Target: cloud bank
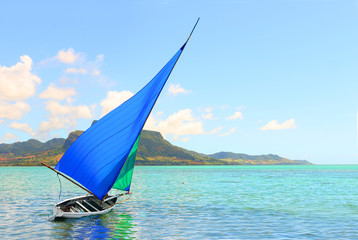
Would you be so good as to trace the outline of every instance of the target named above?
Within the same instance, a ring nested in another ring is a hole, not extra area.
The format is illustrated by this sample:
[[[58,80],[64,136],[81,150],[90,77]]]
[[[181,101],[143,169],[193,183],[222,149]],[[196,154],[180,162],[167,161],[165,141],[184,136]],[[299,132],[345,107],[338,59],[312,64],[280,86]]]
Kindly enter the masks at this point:
[[[205,134],[205,131],[203,129],[203,123],[199,120],[195,119],[192,115],[192,109],[184,109],[175,113],[170,116],[165,120],[161,121],[157,121],[152,118],[148,120],[144,128],[147,129],[161,132],[164,137],[168,134],[171,134],[175,136],[188,135],[192,135]]]
[[[231,120],[241,119],[242,121],[243,117],[243,114],[240,112],[236,112],[231,116],[230,116],[226,119]]]
[[[67,64],[71,64],[75,62],[80,58],[80,54],[79,53],[75,54],[75,52],[73,48],[69,48],[67,51],[63,50],[60,50],[57,55],[56,58],[57,59],[61,62]]]
[[[68,101],[72,96],[76,95],[76,92],[74,88],[61,88],[57,87],[53,84],[50,84],[46,90],[39,95],[39,98],[46,99],[59,100],[59,101],[67,99]]]
[[[0,100],[10,101],[14,101],[25,100],[29,98],[35,94],[36,89],[36,85],[41,83],[41,79],[37,76],[31,73],[32,65],[32,60],[28,55],[24,55],[19,58],[22,60],[15,65],[10,67],[0,66]]]
[[[286,121],[281,124],[279,124],[277,120],[273,120],[271,121],[261,128],[259,129],[261,130],[265,130],[263,131],[270,130],[277,130],[292,129],[296,128],[295,120],[293,118],[291,119]]]
[[[188,93],[188,91],[181,87],[180,84],[171,84],[170,83],[169,88],[168,90],[171,95],[186,94]]]

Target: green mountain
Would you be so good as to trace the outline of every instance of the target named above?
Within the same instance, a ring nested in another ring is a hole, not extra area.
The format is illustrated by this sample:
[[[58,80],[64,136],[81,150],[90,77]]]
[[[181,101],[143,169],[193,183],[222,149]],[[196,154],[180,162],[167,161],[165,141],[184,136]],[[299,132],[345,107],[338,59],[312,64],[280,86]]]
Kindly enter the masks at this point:
[[[56,148],[63,145],[65,141],[65,139],[61,138],[55,138],[53,139],[48,141],[44,143],[34,139],[31,139],[27,141],[23,142],[16,142],[12,144],[0,144],[0,155],[4,155],[8,154],[14,156],[22,156],[31,154],[35,154],[39,152],[48,151]]]
[[[272,154],[262,155],[249,155],[240,153],[224,152],[221,152],[213,154],[207,156],[225,161],[232,164],[242,164],[246,165],[261,164],[285,165],[310,165],[311,163],[305,160],[290,160],[286,158],[281,157],[277,155]]]
[[[136,164],[139,165],[209,165],[207,164],[226,165],[225,161],[221,161],[212,157],[192,152],[182,148],[173,145],[163,138],[159,132],[143,130],[141,136],[138,149],[137,156]]]
[[[83,132],[84,131],[76,130],[78,131],[71,132],[68,137],[65,141],[62,147],[65,152],[71,145]]]
[[[252,156],[244,154],[239,154],[227,152],[222,152],[210,155],[201,154],[196,152],[187,150],[173,145],[163,138],[159,132],[143,130],[141,134],[137,155],[136,165],[225,165],[279,164],[311,164],[306,161],[294,161],[271,154],[265,155]],[[30,166],[39,165],[42,161],[54,166],[70,146],[84,131],[75,131],[70,133],[67,139],[57,138],[51,140],[44,143],[37,140],[31,139],[25,142],[18,142],[11,144],[0,144],[0,166]]]

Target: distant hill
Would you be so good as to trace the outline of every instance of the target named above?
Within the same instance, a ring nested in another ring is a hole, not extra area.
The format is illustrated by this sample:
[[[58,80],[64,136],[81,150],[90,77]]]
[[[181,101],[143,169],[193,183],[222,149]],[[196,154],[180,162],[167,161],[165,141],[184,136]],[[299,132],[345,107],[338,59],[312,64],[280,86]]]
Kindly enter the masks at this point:
[[[226,165],[225,161],[221,161],[205,155],[198,154],[194,154],[190,151],[184,149],[173,145],[164,139],[160,133],[153,131],[143,130],[141,136],[138,149],[137,156],[136,164],[139,165],[209,165],[207,164]]]
[[[71,132],[68,137],[64,142],[63,146],[62,147],[65,152],[71,145],[83,132],[84,131],[76,130],[78,131]]]
[[[29,154],[34,154],[39,152],[46,151],[59,147],[63,145],[65,141],[65,139],[61,138],[55,138],[53,139],[48,141],[44,143],[34,139],[31,139],[24,142],[16,142],[12,144],[0,144],[0,154],[9,154],[13,156],[23,156]]]
[[[201,154],[196,152],[187,150],[173,145],[163,138],[159,132],[143,130],[141,134],[137,155],[136,165],[233,165],[272,164],[311,164],[306,161],[293,161],[273,154],[265,155],[252,156],[244,154],[239,154],[227,152],[222,152],[210,155]],[[37,140],[31,139],[25,142],[18,142],[11,144],[0,144],[0,166],[33,166],[40,165],[41,160],[51,165],[55,165],[70,146],[84,131],[75,131],[70,133],[67,139],[57,138],[51,140],[44,143]]]
[[[277,155],[272,154],[262,155],[249,155],[240,153],[224,152],[221,152],[213,154],[207,156],[225,161],[231,164],[241,164],[245,165],[260,164],[284,165],[311,165],[311,163],[305,160],[290,160],[286,158],[281,157]]]

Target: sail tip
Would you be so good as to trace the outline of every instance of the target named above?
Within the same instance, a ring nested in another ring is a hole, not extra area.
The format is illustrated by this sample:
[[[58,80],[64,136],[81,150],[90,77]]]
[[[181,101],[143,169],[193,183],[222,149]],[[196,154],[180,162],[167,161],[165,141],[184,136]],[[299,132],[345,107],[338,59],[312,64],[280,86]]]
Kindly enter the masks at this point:
[[[186,41],[184,44],[180,49],[182,51],[183,51],[187,43]]]

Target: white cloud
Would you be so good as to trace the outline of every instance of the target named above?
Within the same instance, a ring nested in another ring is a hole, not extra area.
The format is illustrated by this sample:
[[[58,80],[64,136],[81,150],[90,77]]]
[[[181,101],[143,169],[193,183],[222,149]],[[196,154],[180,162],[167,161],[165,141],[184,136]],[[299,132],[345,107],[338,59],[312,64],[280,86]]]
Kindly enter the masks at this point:
[[[240,112],[235,112],[233,115],[228,117],[227,119],[229,120],[233,120],[238,119],[238,118],[242,120],[243,118],[243,114]]]
[[[47,65],[50,67],[55,68],[59,67],[59,62],[72,65],[70,67],[66,68],[65,72],[68,73],[60,78],[60,83],[64,84],[73,83],[77,84],[80,80],[88,80],[88,76],[89,77],[96,79],[100,84],[108,86],[108,85],[112,84],[105,76],[101,75],[101,69],[102,63],[104,59],[104,55],[102,54],[97,55],[94,60],[90,60],[85,53],[79,52],[75,52],[74,48],[70,48],[66,50],[65,49],[58,51],[57,55],[42,61],[38,64],[43,66]],[[75,78],[70,78],[67,76],[75,76]],[[86,75],[85,79],[82,75]],[[49,64],[54,63],[56,64]]]
[[[28,123],[24,123],[12,122],[13,123],[9,124],[9,127],[14,129],[20,131],[27,133],[33,136],[35,135],[35,133]]]
[[[173,136],[171,139],[171,141],[177,141],[186,142],[190,140],[190,137],[185,137],[181,138],[178,136]]]
[[[288,129],[292,129],[296,128],[295,120],[293,118],[291,119],[286,121],[281,124],[279,124],[277,120],[273,120],[271,121],[267,124],[261,128],[259,129],[264,130],[279,130]]]
[[[60,83],[64,85],[69,84],[78,84],[78,80],[77,76],[76,78],[71,78],[66,76],[62,76],[61,78],[60,76],[59,83]]]
[[[17,119],[17,120],[21,119],[24,115],[28,113],[31,109],[30,105],[24,102],[17,102],[13,104],[12,104],[5,102],[1,102],[0,100],[0,119],[7,119],[12,120]]]
[[[67,68],[66,71],[67,73],[80,74],[85,74],[99,69],[104,58],[104,55],[102,54],[97,55],[95,60],[91,61],[87,59],[87,55],[85,53],[79,52],[75,52],[74,48],[70,48],[67,50],[63,49],[59,51],[58,52],[56,56],[46,59],[40,62],[39,65],[47,65],[55,61],[55,62],[59,62],[67,64],[75,65],[76,67]],[[56,66],[58,65],[52,65],[52,67]]]
[[[85,119],[89,119],[93,117],[93,116],[89,107],[84,105],[80,106],[66,105],[62,105],[59,103],[54,101],[50,101],[47,103],[46,110],[48,110],[49,111],[51,116],[60,116],[60,115],[64,116],[68,116],[73,119],[78,119],[82,118]]]
[[[104,59],[104,54],[100,54],[96,56],[96,62],[102,62]]]
[[[38,76],[31,74],[32,64],[32,60],[28,55],[24,55],[19,58],[22,60],[15,65],[10,67],[0,66],[0,100],[13,101],[23,100],[27,99],[32,96],[33,96],[36,90],[36,84],[41,84],[41,80]]]
[[[104,54],[100,54],[96,56],[96,60],[92,62],[88,62],[88,69],[91,69],[92,75],[97,76],[99,76],[101,73],[100,69],[103,61],[104,61]]]
[[[115,91],[110,91],[107,93],[107,97],[103,100],[102,100],[100,104],[102,108],[102,116],[106,115],[108,113],[121,104],[130,98],[134,95],[132,92],[128,91],[123,91],[119,92]]]
[[[75,74],[87,74],[87,70],[83,68],[77,68],[79,69],[75,68],[67,68],[66,71],[66,73]]]
[[[151,114],[150,114],[143,128],[147,130],[151,130],[156,131],[158,130],[155,130],[155,127],[158,122],[158,120],[156,120],[153,116],[155,115]]]
[[[93,75],[98,76],[100,75],[100,71],[98,69],[94,69],[92,72]]]
[[[202,115],[203,118],[206,119],[213,119],[213,115],[212,112],[213,108],[209,107],[204,109],[205,113],[203,114]]]
[[[219,136],[226,136],[230,134],[235,132],[236,130],[236,128],[233,128],[229,130],[229,131],[222,134]]]
[[[74,49],[70,48],[66,51],[64,50],[60,50],[57,55],[56,57],[59,61],[64,63],[69,64],[76,62],[80,57],[80,55],[78,52],[76,55]]]
[[[211,132],[210,130],[210,134],[215,134],[220,132],[220,131],[224,128],[220,126],[220,127],[217,128],[212,130]]]
[[[2,142],[7,142],[13,140],[18,139],[20,138],[16,135],[10,132],[6,134],[0,139]]]
[[[201,116],[205,119],[213,119],[213,114],[211,113],[206,113],[208,114],[204,114]]]
[[[185,135],[190,135],[205,134],[205,131],[203,129],[203,123],[200,121],[195,119],[192,115],[192,109],[185,109],[177,112],[170,116],[164,121],[156,121],[153,119],[148,119],[147,124],[146,122],[145,128],[148,129],[158,131],[162,133],[164,137],[168,134],[172,134],[176,136]]]
[[[72,96],[76,95],[76,92],[74,88],[61,88],[57,87],[53,84],[50,84],[46,90],[39,95],[40,98],[45,99],[62,100],[66,99],[69,100]]]
[[[181,139],[182,142],[186,142],[190,140],[190,137],[186,137]]]
[[[169,87],[168,92],[169,90],[169,93],[173,95],[182,94],[187,94],[188,92],[188,91],[181,87],[180,84],[170,84]]]
[[[45,121],[41,122],[39,128],[37,129],[38,133],[40,136],[48,133],[54,130],[61,129],[65,128],[66,124],[70,123],[64,119],[60,117],[51,117],[47,120],[49,121]]]
[[[70,128],[72,129],[76,127],[78,119],[89,119],[93,118],[92,112],[95,106],[89,107],[84,105],[80,106],[75,106],[67,104],[62,106],[60,103],[53,101],[48,101],[45,109],[49,111],[49,116],[48,121],[41,122],[39,127],[37,131],[40,136],[48,133],[53,130],[66,128]]]

